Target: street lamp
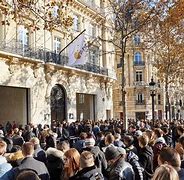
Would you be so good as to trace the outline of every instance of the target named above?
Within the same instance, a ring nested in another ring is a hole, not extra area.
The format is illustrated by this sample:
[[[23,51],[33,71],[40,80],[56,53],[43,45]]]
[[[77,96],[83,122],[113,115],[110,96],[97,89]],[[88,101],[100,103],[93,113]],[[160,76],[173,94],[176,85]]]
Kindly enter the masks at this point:
[[[156,94],[155,85],[157,84],[153,81],[153,77],[152,76],[151,81],[149,84],[150,90],[150,94],[152,98],[152,115],[153,125],[154,123],[154,97]]]

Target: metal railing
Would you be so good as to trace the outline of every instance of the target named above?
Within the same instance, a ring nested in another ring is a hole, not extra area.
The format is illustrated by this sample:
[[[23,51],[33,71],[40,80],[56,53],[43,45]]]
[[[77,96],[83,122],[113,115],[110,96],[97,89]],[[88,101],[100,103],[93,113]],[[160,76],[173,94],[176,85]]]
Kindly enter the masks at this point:
[[[145,105],[145,100],[136,100],[136,105]]]
[[[61,53],[60,58],[58,53],[52,52],[48,50],[38,49],[33,49],[26,45],[20,44],[22,43],[16,42],[18,43],[9,44],[7,45],[2,43],[0,46],[0,51],[2,51],[18,55],[29,58],[41,60],[45,62],[49,62],[54,63],[59,65],[71,67],[71,66],[67,65],[69,60],[68,56],[62,54]],[[91,72],[108,76],[114,78],[114,75],[112,75],[112,72],[106,68],[102,67],[101,66],[89,63],[85,63],[87,64],[72,66],[72,67],[83,70]]]
[[[145,66],[145,62],[143,61],[134,61],[134,66]]]

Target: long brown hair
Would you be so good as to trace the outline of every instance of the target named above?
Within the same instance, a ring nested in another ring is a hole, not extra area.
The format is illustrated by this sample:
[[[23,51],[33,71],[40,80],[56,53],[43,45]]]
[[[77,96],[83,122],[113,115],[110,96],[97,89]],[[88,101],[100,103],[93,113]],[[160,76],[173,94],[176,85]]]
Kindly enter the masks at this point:
[[[72,176],[76,174],[75,173],[79,170],[80,164],[80,155],[78,151],[74,148],[72,148],[70,149],[64,153],[64,155],[67,160],[66,164],[65,162],[64,170],[65,176],[64,174],[64,179],[67,179]]]

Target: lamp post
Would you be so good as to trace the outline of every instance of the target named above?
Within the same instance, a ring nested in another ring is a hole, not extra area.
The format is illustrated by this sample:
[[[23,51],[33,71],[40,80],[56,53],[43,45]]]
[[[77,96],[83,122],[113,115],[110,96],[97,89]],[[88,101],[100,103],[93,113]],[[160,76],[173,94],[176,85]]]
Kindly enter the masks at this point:
[[[149,84],[150,90],[150,95],[152,98],[152,115],[153,125],[154,123],[154,118],[155,120],[154,113],[154,96],[156,95],[155,84],[157,84],[153,81],[153,77],[152,76],[151,81]]]

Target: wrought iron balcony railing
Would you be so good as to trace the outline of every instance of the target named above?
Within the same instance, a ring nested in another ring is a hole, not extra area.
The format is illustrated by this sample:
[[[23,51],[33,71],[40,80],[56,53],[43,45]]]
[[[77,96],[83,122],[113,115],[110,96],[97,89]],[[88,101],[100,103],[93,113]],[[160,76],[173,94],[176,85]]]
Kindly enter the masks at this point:
[[[136,100],[136,105],[145,105],[145,100]]]
[[[146,83],[143,81],[135,81],[134,84],[134,86],[146,86]]]
[[[49,62],[64,66],[68,66],[68,56],[64,55],[61,54],[59,58],[59,54],[52,52],[48,50],[39,49],[35,50],[31,49],[29,46],[23,45],[17,42],[10,46],[11,45],[6,45],[4,44],[0,45],[0,51],[2,51],[10,53],[19,55],[24,57],[41,60],[45,62]],[[108,68],[101,67],[101,66],[89,63],[87,63],[83,65],[77,65],[74,67],[83,70],[104,75],[114,78],[115,77],[112,77],[112,72],[107,69]]]
[[[134,61],[134,66],[145,66],[145,62],[143,61]]]

